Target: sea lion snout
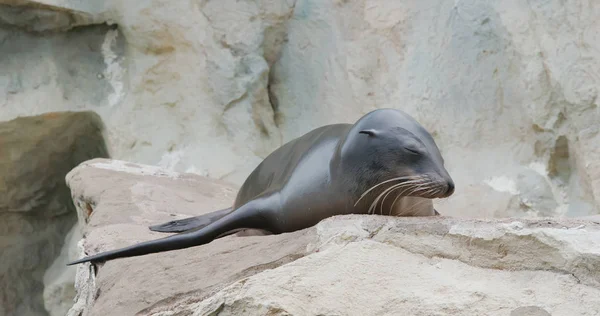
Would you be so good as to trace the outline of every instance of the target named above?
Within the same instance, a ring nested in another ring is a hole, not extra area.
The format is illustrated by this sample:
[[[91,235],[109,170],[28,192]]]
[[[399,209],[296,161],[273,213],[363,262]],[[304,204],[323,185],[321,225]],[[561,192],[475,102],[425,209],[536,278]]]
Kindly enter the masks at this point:
[[[443,169],[442,178],[445,180],[447,189],[446,190],[443,195],[442,198],[446,198],[451,196],[455,191],[455,184],[452,178],[447,170],[446,170],[444,166]]]
[[[455,185],[452,179],[449,179],[447,182],[447,189],[443,197],[446,198],[450,196],[454,193],[455,189]]]
[[[447,172],[441,172],[443,173],[437,175],[437,179],[435,180],[437,183],[441,188],[441,189],[437,191],[437,198],[447,198],[451,196],[454,192],[455,190],[455,184],[453,180]]]
[[[455,189],[455,185],[453,180],[448,176],[441,175],[438,173],[432,172],[434,173],[429,173],[418,176],[419,180],[412,185],[418,189],[414,191],[414,194],[409,194],[418,197],[433,199],[438,198],[446,198],[450,196],[454,193]]]
[[[429,160],[428,168],[433,171],[432,179],[431,180],[437,183],[437,185],[444,188],[437,191],[437,198],[446,198],[450,196],[454,193],[455,189],[455,184],[451,176],[444,166],[443,160],[439,151],[433,152],[435,153],[430,153],[430,157],[441,157],[438,159],[432,158],[434,159]]]

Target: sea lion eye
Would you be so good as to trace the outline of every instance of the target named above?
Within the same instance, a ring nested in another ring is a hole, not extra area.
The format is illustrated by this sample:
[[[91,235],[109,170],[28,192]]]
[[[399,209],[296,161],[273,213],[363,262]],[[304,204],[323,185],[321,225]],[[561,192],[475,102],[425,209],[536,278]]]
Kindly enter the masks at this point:
[[[408,147],[404,147],[404,149],[413,154],[419,155],[421,153],[416,149]]]
[[[358,132],[364,134],[365,134],[373,137],[377,135],[377,132],[373,129],[369,129],[367,130],[362,130]]]

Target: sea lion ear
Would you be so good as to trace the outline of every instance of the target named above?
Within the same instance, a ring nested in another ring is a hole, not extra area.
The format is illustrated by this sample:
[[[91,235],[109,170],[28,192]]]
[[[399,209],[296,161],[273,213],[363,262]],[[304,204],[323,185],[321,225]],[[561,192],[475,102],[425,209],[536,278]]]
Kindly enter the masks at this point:
[[[377,136],[377,134],[378,134],[376,130],[372,129],[368,129],[366,130],[362,130],[358,132],[364,134],[371,136]]]

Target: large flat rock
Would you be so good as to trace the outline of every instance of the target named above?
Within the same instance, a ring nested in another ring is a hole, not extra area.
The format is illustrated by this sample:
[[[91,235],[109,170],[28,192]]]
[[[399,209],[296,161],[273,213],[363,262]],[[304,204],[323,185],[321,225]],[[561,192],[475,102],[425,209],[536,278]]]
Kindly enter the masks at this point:
[[[202,246],[132,258],[120,259],[97,265],[79,264],[76,283],[77,300],[69,315],[256,315],[525,315],[531,311],[546,315],[597,315],[600,305],[600,224],[590,219],[463,219],[447,217],[403,218],[352,215],[331,217],[311,228],[287,234],[243,237],[229,236]],[[179,174],[152,167],[114,160],[96,159],[77,166],[67,177],[82,225],[84,237],[79,245],[82,256],[165,236],[148,230],[149,225],[169,220],[208,212],[230,206],[237,188],[224,182],[189,174]]]

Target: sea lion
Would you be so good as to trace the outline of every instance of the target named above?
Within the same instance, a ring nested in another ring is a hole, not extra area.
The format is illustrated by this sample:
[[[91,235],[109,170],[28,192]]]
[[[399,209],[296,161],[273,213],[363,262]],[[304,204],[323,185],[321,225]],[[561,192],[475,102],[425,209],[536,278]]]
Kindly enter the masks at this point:
[[[354,124],[335,124],[319,127],[285,144],[266,157],[251,173],[240,188],[232,207],[203,215],[149,227],[156,231],[181,233],[93,255],[67,264],[71,265],[90,261],[97,262],[198,246],[245,229],[255,229],[277,234],[295,231],[310,227],[331,216],[349,214],[378,214],[396,216],[437,216],[430,199],[450,197],[454,191],[454,183],[444,166],[444,161],[431,135],[415,120],[405,112],[395,109],[378,109],[366,114]]]

